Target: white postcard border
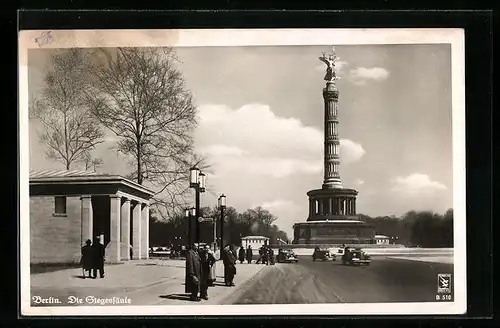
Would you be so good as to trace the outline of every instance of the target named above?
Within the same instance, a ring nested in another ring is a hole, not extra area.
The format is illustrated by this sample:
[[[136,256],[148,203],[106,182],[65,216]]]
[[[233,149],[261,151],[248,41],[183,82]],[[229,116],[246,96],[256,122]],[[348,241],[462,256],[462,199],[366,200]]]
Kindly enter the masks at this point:
[[[19,80],[20,204],[20,285],[21,315],[32,316],[87,316],[160,315],[164,316],[199,315],[388,315],[409,314],[416,315],[461,314],[466,312],[466,231],[465,136],[465,56],[464,33],[463,29],[207,29],[193,30],[52,30],[48,42],[42,44],[34,41],[48,30],[32,30],[19,32]],[[396,303],[319,304],[237,305],[197,305],[70,307],[32,307],[30,303],[30,242],[29,219],[29,163],[28,78],[27,57],[29,48],[108,47],[134,46],[139,47],[168,46],[180,47],[231,46],[323,45],[424,44],[434,44],[451,43],[452,68],[453,180],[454,240],[454,302]]]

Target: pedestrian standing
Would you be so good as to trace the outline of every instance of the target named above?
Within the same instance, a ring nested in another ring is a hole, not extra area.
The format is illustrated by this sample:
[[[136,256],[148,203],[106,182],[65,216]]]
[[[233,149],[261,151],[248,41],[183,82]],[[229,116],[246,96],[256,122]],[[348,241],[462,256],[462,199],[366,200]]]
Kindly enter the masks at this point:
[[[207,256],[209,263],[210,268],[208,278],[208,286],[214,286],[214,283],[216,279],[216,264],[217,260],[215,256],[215,253],[211,250],[209,246],[208,245],[206,246]]]
[[[91,245],[92,243],[90,239],[88,239],[87,241],[86,239],[86,244],[82,247],[81,252],[82,256],[81,258],[81,262],[83,273],[83,277],[85,280],[86,276],[86,272],[88,272],[88,278],[91,278],[92,262],[92,249]]]
[[[186,286],[186,290],[190,295],[190,301],[200,301],[198,294],[200,291],[200,284],[202,272],[201,271],[201,260],[197,250],[198,248],[198,244],[193,244],[188,247],[186,254],[186,278],[187,278],[185,282]]]
[[[210,261],[208,250],[204,247],[200,247],[199,251],[201,267],[200,290],[200,298],[207,300],[208,300],[208,289],[210,272],[211,260]]]
[[[251,246],[252,245],[248,245],[248,247],[246,251],[246,259],[249,264],[252,263],[253,253]]]
[[[236,273],[236,258],[233,251],[231,246],[227,245],[224,249],[222,253],[222,257],[224,266],[225,286],[235,286],[234,282],[233,280]]]
[[[241,265],[245,260],[245,249],[242,247],[240,247],[238,253],[238,258],[240,262]]]
[[[91,247],[92,247],[92,252],[91,250],[92,258],[92,278],[95,279],[97,278],[97,271],[99,271],[99,274],[100,278],[104,278],[104,270],[105,252],[105,248],[104,246],[100,241],[98,236],[97,238],[95,238],[93,243]]]

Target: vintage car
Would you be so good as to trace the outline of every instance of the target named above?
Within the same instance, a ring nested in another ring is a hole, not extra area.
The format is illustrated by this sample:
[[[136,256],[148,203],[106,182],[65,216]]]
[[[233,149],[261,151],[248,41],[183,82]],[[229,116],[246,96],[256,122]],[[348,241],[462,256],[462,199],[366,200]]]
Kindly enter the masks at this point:
[[[319,260],[322,261],[335,261],[336,259],[336,255],[331,253],[330,250],[326,249],[322,249],[318,247],[316,247],[313,253],[312,258],[313,256],[313,261]]]
[[[344,249],[344,253],[342,256],[342,264],[347,265],[369,265],[371,261],[371,257],[364,252],[361,248],[354,248],[348,247]]]
[[[276,257],[276,262],[281,263],[296,263],[299,261],[297,256],[296,255],[293,251],[294,250],[284,250],[280,249]]]

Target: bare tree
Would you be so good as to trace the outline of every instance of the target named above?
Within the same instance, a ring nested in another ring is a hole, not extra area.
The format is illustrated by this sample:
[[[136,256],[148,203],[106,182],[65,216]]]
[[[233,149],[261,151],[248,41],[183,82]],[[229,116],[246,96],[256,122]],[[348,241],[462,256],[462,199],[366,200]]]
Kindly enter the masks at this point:
[[[94,149],[96,145],[103,142],[103,134],[98,122],[86,106],[88,79],[87,69],[89,63],[85,54],[79,49],[74,48],[57,52],[53,55],[51,66],[45,71],[44,82],[40,97],[32,99],[30,106],[30,115],[40,121],[43,125],[43,130],[40,135],[40,140],[46,147],[47,158],[63,163],[68,171],[72,164],[81,160]]]
[[[93,169],[94,172],[96,172],[98,167],[99,167],[103,164],[103,160],[101,158],[93,157],[91,153],[89,152],[87,152],[84,156],[83,161],[85,166],[85,170],[88,170]]]
[[[154,204],[171,213],[185,202],[183,197],[188,190],[187,180],[189,167],[203,162],[194,154],[192,133],[196,125],[196,108],[193,104],[192,95],[187,89],[182,75],[175,65],[176,57],[172,48],[119,48],[115,50],[99,49],[96,54],[92,71],[94,79],[92,93],[88,98],[92,104],[93,112],[103,125],[110,129],[119,139],[116,150],[129,157],[134,168],[129,177],[141,184],[148,183],[158,190]],[[165,210],[158,213],[164,214]]]

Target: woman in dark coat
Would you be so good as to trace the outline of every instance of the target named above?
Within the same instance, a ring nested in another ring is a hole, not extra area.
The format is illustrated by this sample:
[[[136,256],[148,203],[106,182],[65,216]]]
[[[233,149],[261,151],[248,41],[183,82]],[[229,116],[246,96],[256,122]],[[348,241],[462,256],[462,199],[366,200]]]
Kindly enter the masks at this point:
[[[244,262],[245,260],[245,250],[242,246],[241,248],[240,246],[238,254],[238,258],[240,262],[240,264]]]
[[[246,251],[246,259],[248,263],[252,263],[253,255],[253,253],[252,249],[250,245],[248,245],[248,247]]]
[[[194,244],[195,245],[190,246],[187,252],[186,257],[186,273],[185,292],[190,294],[190,300],[195,301],[199,301],[198,293],[200,292],[200,283],[202,278],[201,265],[201,260],[197,250],[198,245]]]
[[[81,252],[82,256],[81,259],[81,263],[83,271],[83,277],[85,280],[86,276],[85,271],[88,271],[88,278],[91,278],[91,272],[93,260],[92,257],[92,252],[91,241],[89,238],[86,242],[86,245],[82,247]]]

